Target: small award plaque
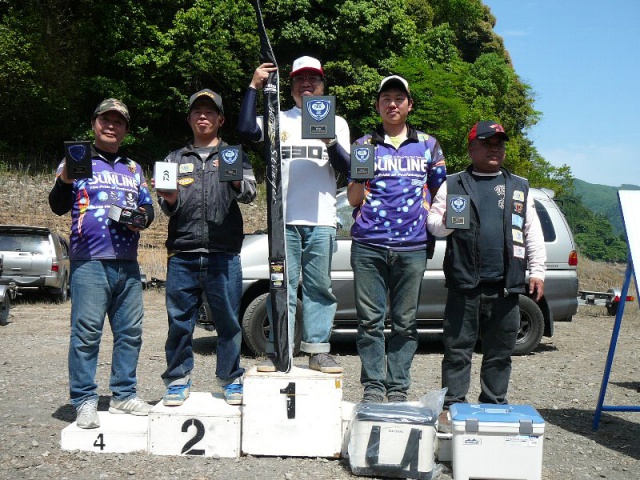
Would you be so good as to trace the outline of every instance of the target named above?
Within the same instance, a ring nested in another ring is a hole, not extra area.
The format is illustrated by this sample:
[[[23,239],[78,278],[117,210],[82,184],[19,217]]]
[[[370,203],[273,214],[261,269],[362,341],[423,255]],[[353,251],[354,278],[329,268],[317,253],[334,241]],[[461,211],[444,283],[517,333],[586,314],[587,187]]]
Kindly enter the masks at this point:
[[[351,168],[350,177],[354,180],[368,180],[374,177],[375,146],[370,144],[363,145],[352,145],[351,150]]]
[[[87,141],[64,141],[67,177],[70,179],[74,179],[91,178],[93,175],[92,171],[91,148],[91,142]]]
[[[333,139],[335,136],[335,106],[336,100],[335,96],[306,96],[302,98],[302,126],[301,139]]]
[[[157,191],[167,192],[177,191],[177,170],[178,164],[171,162],[155,162],[154,169],[154,186]]]
[[[447,202],[445,225],[447,229],[470,229],[469,219],[470,221],[470,203],[468,195],[451,194],[447,194],[446,204]]]
[[[242,180],[243,176],[242,149],[241,145],[233,146],[228,146],[228,145],[221,148],[219,152],[219,178],[221,182],[235,181]]]
[[[148,218],[145,212],[131,208],[112,204],[109,210],[108,217],[117,222],[127,225],[131,225],[138,228],[145,228]]]

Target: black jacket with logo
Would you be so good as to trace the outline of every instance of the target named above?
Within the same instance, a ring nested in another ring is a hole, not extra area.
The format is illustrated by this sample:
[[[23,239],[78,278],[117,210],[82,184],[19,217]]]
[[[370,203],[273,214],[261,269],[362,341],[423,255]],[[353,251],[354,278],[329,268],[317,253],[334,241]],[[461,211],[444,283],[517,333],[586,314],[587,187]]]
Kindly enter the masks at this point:
[[[446,287],[458,289],[469,289],[477,287],[480,283],[479,240],[480,227],[477,207],[478,198],[471,166],[465,171],[451,175],[447,179],[447,195],[460,194],[469,195],[471,204],[470,213],[470,228],[466,230],[462,229],[457,229],[447,237],[447,245],[443,265]],[[504,278],[506,293],[526,293],[525,280],[527,262],[525,254],[521,259],[514,256],[514,230],[519,230],[524,237],[524,220],[526,216],[527,199],[529,192],[529,185],[526,179],[512,174],[504,168],[500,168],[505,180],[505,199],[503,229],[504,247]],[[513,224],[512,215],[518,215],[522,217],[522,226]],[[523,192],[523,199],[514,199],[514,192]]]
[[[227,145],[222,141],[213,149],[204,163],[191,144],[170,154],[164,161],[178,163],[178,200],[173,207],[169,207],[163,199],[159,199],[161,209],[169,218],[168,236],[166,246],[169,254],[180,252],[217,252],[240,253],[243,236],[243,219],[237,202],[249,203],[256,197],[256,186],[254,174],[246,156],[243,151],[243,180],[239,191],[234,190],[230,182],[219,182],[218,155],[220,147]]]

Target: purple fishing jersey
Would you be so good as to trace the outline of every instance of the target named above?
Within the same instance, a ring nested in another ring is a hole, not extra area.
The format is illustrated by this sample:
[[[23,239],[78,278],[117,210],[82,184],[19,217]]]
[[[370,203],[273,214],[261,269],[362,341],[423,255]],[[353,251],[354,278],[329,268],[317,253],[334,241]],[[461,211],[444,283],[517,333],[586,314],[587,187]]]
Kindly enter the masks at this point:
[[[432,199],[430,189],[436,190],[446,179],[445,158],[439,144],[435,138],[410,128],[407,139],[396,149],[377,132],[372,135],[367,135],[357,140],[356,144],[374,143],[375,147],[375,177],[365,183],[365,198],[362,204],[353,211],[355,221],[351,230],[353,240],[365,244],[405,251],[418,250],[426,247],[427,235],[426,220]]]
[[[132,231],[125,225],[114,221],[108,218],[110,208],[112,204],[122,207],[136,208],[153,203],[141,166],[126,157],[118,157],[113,165],[92,150],[92,158],[93,178],[75,180],[72,188],[74,200],[71,212],[70,258],[72,261],[117,259],[122,260],[137,260],[139,233]],[[62,163],[58,168],[56,175],[62,172]]]

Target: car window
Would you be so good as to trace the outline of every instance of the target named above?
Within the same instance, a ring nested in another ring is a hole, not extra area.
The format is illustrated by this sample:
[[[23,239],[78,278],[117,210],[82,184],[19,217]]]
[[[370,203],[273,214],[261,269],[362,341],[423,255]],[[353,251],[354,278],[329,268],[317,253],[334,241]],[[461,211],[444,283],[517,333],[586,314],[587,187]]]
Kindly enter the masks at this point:
[[[9,251],[16,251],[37,253],[44,254],[50,253],[50,248],[48,238],[39,235],[17,234],[5,234],[0,237],[0,250]]]
[[[556,240],[556,233],[551,219],[549,214],[544,206],[540,201],[534,200],[535,207],[541,224],[542,229],[545,243],[552,242]]]
[[[338,206],[337,211],[337,229],[336,234],[337,238],[344,239],[351,239],[350,231],[354,221],[352,214],[353,214],[353,207],[347,204],[343,206]]]

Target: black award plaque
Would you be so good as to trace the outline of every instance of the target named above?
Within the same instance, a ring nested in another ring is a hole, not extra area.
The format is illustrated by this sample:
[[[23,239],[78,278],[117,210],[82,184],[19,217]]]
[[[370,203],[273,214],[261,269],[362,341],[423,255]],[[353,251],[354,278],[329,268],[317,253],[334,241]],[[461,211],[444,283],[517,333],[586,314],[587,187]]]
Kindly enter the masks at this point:
[[[335,104],[336,100],[335,96],[307,96],[302,98],[302,127],[301,138],[306,139],[333,139],[335,136]]]
[[[374,145],[368,144],[363,145],[352,145],[351,150],[351,168],[350,177],[354,180],[368,180],[374,178],[375,150]]]
[[[64,141],[67,177],[70,179],[75,179],[90,178],[93,176],[92,171],[91,148],[91,142],[87,141]]]
[[[446,201],[447,207],[445,225],[447,229],[469,229],[470,227],[469,223],[470,217],[470,203],[468,195],[448,194]]]
[[[219,178],[221,182],[236,181],[242,180],[243,176],[242,147],[238,145],[236,146],[225,146],[220,149],[219,154]]]

